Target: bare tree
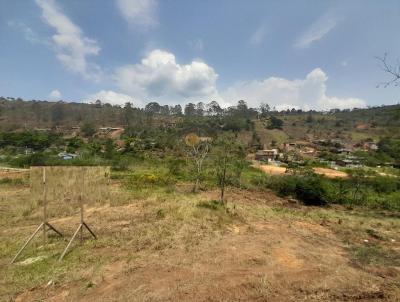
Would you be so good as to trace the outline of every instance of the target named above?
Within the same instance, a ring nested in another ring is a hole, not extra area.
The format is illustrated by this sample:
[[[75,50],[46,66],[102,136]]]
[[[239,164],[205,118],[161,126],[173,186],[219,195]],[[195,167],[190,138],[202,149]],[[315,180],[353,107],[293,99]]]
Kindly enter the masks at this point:
[[[400,64],[399,60],[396,60],[396,64],[392,64],[388,62],[388,57],[386,52],[383,57],[376,57],[376,59],[380,62],[381,68],[383,71],[391,76],[391,79],[387,81],[379,83],[378,87],[382,85],[386,88],[387,87],[391,85],[398,86],[400,85]]]
[[[202,139],[192,132],[185,137],[185,142],[189,149],[189,156],[194,160],[196,167],[196,180],[195,184],[193,188],[193,192],[196,192],[198,190],[202,173],[203,163],[209,151],[210,147],[209,143],[207,139]]]

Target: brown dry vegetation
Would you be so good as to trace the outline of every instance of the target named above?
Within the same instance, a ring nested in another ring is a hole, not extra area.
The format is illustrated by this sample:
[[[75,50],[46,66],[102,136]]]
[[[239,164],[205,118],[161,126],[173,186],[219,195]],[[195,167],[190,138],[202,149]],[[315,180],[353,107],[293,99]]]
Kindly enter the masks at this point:
[[[40,208],[30,200],[29,186],[22,184],[3,184],[0,188],[0,271],[0,301],[33,301],[400,301],[400,223],[398,216],[338,208],[323,208],[305,207],[292,200],[282,199],[267,191],[228,190],[228,210],[210,201],[218,198],[218,192],[213,190],[195,194],[189,193],[191,186],[183,184],[173,187],[128,188],[115,181],[109,187],[111,196],[100,204],[93,204],[87,209],[86,220],[98,236],[98,240],[86,240],[82,246],[77,244],[61,263],[57,260],[66,242],[54,236],[50,237],[47,245],[43,246],[40,235],[14,266],[8,264],[18,248],[40,222]],[[51,222],[70,237],[77,225],[80,217],[53,208],[55,216]]]
[[[327,168],[323,168],[317,167],[313,169],[316,174],[322,175],[328,178],[347,178],[348,174],[345,172]],[[260,169],[266,173],[268,174],[277,175],[282,175],[286,173],[287,173],[287,169],[284,167],[270,165],[266,165],[254,164],[254,166]]]

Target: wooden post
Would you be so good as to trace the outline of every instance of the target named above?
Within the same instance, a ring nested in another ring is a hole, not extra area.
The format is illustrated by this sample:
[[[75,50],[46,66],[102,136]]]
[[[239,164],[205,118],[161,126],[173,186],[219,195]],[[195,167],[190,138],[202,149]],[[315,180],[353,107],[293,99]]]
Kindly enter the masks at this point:
[[[80,224],[82,225],[84,222],[84,213],[83,215],[84,207],[83,200],[84,192],[85,174],[85,168],[82,168],[82,186],[79,199],[80,199]],[[83,229],[81,226],[80,233],[80,240],[81,246],[83,243]]]
[[[46,171],[45,167],[42,167],[42,173],[43,195],[43,215],[42,222],[20,249],[12,260],[11,264],[15,262],[18,257],[40,230],[42,227],[43,229],[43,244],[46,244],[47,237],[46,231],[47,233],[46,227],[58,234],[61,238],[63,236],[61,232],[60,232],[53,226],[47,221],[47,196],[46,175]]]
[[[43,228],[43,243],[45,246],[46,242],[46,233],[47,215],[47,197],[46,178],[46,169],[47,168],[43,167],[42,181],[43,187]]]
[[[80,207],[80,223],[78,227],[67,245],[60,257],[59,260],[60,261],[63,259],[72,244],[72,243],[78,234],[79,232],[80,234],[80,244],[83,244],[83,229],[86,228],[91,235],[92,235],[94,239],[98,239],[94,233],[86,223],[84,220],[84,192],[85,176],[86,168],[83,168],[82,177],[82,186],[79,197]]]

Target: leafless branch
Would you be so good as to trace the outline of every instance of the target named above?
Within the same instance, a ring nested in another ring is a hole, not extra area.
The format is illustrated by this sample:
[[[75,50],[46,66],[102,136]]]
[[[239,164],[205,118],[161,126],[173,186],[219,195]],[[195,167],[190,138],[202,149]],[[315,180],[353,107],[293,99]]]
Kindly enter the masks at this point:
[[[395,65],[388,63],[387,57],[387,53],[385,53],[383,57],[374,57],[380,62],[381,68],[382,70],[387,73],[392,77],[389,81],[379,83],[377,87],[382,86],[386,88],[387,87],[391,85],[398,86],[400,85],[400,64],[399,60],[397,60]]]

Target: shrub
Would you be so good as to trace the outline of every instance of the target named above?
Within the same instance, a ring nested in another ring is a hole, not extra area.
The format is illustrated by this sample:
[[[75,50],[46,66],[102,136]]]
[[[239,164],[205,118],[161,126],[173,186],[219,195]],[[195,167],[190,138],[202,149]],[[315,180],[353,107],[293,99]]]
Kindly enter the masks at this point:
[[[305,204],[310,205],[326,205],[326,192],[321,176],[307,176],[305,177],[298,177],[298,180],[296,184],[295,192],[298,199],[302,200]]]
[[[173,157],[171,157],[167,159],[167,165],[168,171],[170,175],[177,176],[181,174],[182,167],[185,163],[185,161],[179,158]]]
[[[293,176],[272,176],[269,181],[267,185],[267,187],[271,189],[276,192],[279,196],[291,196],[295,197],[295,192],[297,180],[297,177]]]
[[[307,205],[326,205],[327,201],[327,193],[323,179],[319,176],[315,175],[292,175],[288,176],[277,176],[271,177],[270,181],[267,186],[276,192],[281,196],[292,196],[297,198]]]
[[[367,186],[372,187],[376,192],[381,193],[389,193],[394,192],[398,190],[400,190],[400,181],[395,177],[377,176],[375,177],[367,178],[365,182]]]

